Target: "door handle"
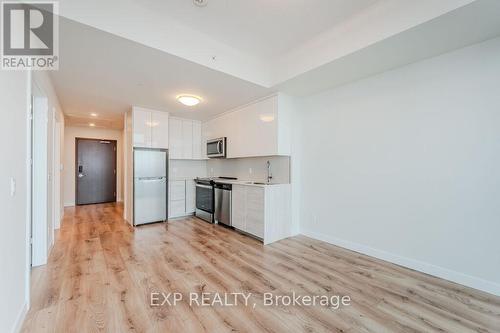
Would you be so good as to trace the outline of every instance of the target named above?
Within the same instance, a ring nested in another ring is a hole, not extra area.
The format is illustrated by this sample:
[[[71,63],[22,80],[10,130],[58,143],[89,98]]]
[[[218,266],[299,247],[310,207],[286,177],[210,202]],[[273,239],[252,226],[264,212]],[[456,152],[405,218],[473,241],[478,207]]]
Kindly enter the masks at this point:
[[[80,165],[78,167],[78,178],[82,178],[86,175],[83,174],[83,167],[84,166]]]

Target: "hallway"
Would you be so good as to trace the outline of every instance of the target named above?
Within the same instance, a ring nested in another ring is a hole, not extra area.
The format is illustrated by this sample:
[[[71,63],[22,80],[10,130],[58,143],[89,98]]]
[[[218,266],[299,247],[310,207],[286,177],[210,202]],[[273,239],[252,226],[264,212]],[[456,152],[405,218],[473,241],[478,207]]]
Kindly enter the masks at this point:
[[[34,269],[32,283],[32,305],[22,332],[223,332],[227,331],[278,332],[330,332],[336,328],[338,332],[495,332],[500,326],[500,299],[493,296],[300,236],[289,239],[264,247],[259,242],[227,229],[192,218],[171,221],[167,224],[155,224],[132,229],[122,218],[122,207],[119,203],[66,208],[64,220],[47,265]],[[257,306],[213,307],[190,306],[186,301],[173,306],[150,307],[150,292],[217,292],[252,292],[250,303]],[[262,294],[267,291],[279,296],[293,291],[305,295],[349,295],[353,304],[334,311],[327,307],[263,306]]]

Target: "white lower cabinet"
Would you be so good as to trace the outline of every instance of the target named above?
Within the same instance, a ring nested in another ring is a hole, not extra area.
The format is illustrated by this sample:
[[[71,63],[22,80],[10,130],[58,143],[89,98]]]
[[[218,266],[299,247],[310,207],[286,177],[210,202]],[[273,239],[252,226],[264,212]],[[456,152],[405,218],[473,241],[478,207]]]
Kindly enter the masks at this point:
[[[260,238],[264,238],[264,229],[265,209],[266,211],[265,202],[265,187],[255,187],[247,186],[246,193],[246,229],[245,231]]]
[[[169,182],[169,218],[184,216],[185,214],[186,201],[185,198],[185,180],[175,180]]]
[[[246,187],[242,185],[233,185],[232,188],[232,226],[237,229],[244,231],[246,230]]]
[[[266,244],[291,236],[292,232],[290,214],[290,189],[289,185],[278,185],[258,187],[259,186],[237,185],[233,185],[232,194],[232,223],[235,228],[246,233],[260,238]]]
[[[186,214],[191,214],[195,213],[196,207],[196,184],[194,180],[187,180],[185,181],[186,191],[186,211],[185,209]]]
[[[193,214],[195,211],[195,184],[194,180],[188,179],[186,180],[175,180],[169,181],[169,218],[181,217]]]
[[[265,188],[245,185],[233,185],[232,192],[232,225],[237,229],[262,239],[264,238],[265,204]]]
[[[175,201],[171,200],[170,203],[169,218],[173,218],[178,217],[185,216],[185,201],[183,200],[179,200]]]

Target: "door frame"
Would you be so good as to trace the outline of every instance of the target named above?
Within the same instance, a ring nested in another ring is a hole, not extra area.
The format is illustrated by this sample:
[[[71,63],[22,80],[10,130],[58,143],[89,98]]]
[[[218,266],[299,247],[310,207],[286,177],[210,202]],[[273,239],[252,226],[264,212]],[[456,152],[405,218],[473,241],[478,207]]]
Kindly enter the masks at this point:
[[[50,182],[49,177],[49,152],[50,110],[48,97],[35,81],[32,84],[33,105],[32,141],[32,147],[31,156],[33,163],[31,167],[32,174],[31,183],[31,207],[32,211],[31,220],[31,236],[32,247],[31,266],[38,266],[46,264],[50,247],[49,240],[49,233],[53,233],[50,229],[49,216],[51,208],[49,204],[50,200],[49,195]]]
[[[114,186],[115,200],[110,202],[117,202],[117,179],[118,175],[117,164],[117,140],[107,139],[100,139],[90,138],[76,137],[75,140],[75,170],[74,168],[75,174],[75,206],[83,206],[86,204],[78,204],[78,141],[95,141],[99,142],[102,141],[106,141],[113,142],[115,147],[114,154],[114,171],[115,169]],[[102,202],[105,203],[107,202]]]

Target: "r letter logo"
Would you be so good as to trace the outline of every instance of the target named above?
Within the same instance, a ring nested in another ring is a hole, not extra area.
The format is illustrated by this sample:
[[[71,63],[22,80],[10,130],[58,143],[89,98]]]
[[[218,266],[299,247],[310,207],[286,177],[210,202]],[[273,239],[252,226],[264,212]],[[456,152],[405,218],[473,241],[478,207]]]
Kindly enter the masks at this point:
[[[29,69],[46,70],[51,70],[58,69],[58,4],[54,2],[27,2],[23,3],[17,2],[6,1],[2,3],[2,22],[1,26],[2,30],[2,56],[1,65],[2,69],[17,70]]]

